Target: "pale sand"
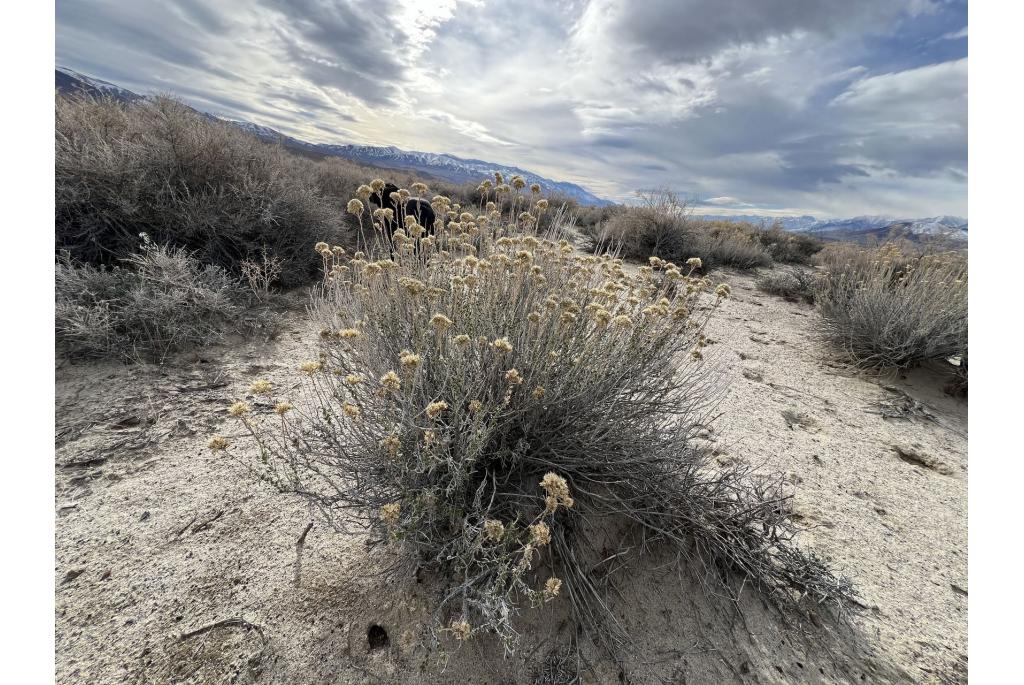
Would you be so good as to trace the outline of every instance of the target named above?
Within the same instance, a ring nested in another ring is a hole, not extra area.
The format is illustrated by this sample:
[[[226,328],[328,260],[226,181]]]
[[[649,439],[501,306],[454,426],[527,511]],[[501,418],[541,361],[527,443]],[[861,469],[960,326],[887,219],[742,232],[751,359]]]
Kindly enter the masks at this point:
[[[62,364],[57,373],[56,663],[60,683],[158,683],[175,682],[344,683],[385,682],[525,683],[552,646],[569,638],[558,603],[522,614],[523,649],[509,660],[489,638],[479,639],[450,654],[446,670],[421,646],[422,626],[429,616],[432,581],[383,583],[359,538],[331,534],[318,524],[306,539],[301,585],[293,587],[296,540],[311,518],[303,504],[254,482],[239,465],[205,449],[212,433],[234,431],[224,409],[258,377],[269,378],[287,396],[312,337],[297,314],[276,341],[207,350],[165,368]],[[898,682],[959,682],[967,680],[967,404],[941,394],[942,379],[932,372],[916,372],[907,379],[871,379],[841,367],[816,337],[815,309],[756,292],[751,276],[724,273],[734,293],[709,326],[709,356],[720,363],[731,384],[718,420],[705,437],[723,460],[741,460],[790,474],[802,523],[813,527],[802,540],[855,580],[866,608],[833,641],[807,642],[746,592],[738,612],[705,597],[689,578],[637,569],[622,574],[617,614],[638,643],[622,668],[601,659],[587,682],[677,683]],[[903,397],[888,385],[917,400],[933,418],[887,419],[873,412],[878,401]],[[366,636],[372,622],[384,626],[391,640],[386,648],[369,651]],[[182,641],[180,635],[231,617],[259,626],[225,625]]]

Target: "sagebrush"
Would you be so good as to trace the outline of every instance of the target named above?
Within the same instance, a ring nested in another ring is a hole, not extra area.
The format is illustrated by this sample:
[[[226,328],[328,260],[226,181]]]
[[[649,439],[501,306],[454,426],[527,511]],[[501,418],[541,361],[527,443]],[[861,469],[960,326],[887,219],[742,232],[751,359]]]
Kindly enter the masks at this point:
[[[667,190],[640,195],[641,204],[619,207],[607,218],[598,224],[583,227],[584,232],[590,238],[594,251],[601,252],[610,249],[627,258],[645,260],[651,256],[681,263],[691,257],[701,258],[704,270],[724,266],[742,269],[750,269],[772,265],[772,258],[753,230],[742,224],[723,221],[707,221],[694,218],[684,202]]]
[[[695,274],[699,259],[682,266],[655,257],[633,277],[611,256],[578,256],[567,241],[533,230],[545,207],[535,193],[521,193],[513,178],[508,212],[489,209],[487,196],[470,208],[436,195],[437,231],[430,237],[411,217],[397,234],[393,253],[347,255],[344,249],[318,245],[327,277],[309,307],[321,335],[320,353],[295,364],[306,378],[300,395],[283,397],[263,379],[230,409],[258,446],[258,457],[244,463],[280,489],[306,498],[340,529],[355,521],[372,546],[388,545],[406,573],[418,565],[436,571],[444,581],[435,612],[435,639],[466,640],[478,634],[496,634],[510,651],[518,644],[516,616],[524,607],[563,600],[575,625],[603,645],[622,648],[630,639],[609,609],[612,591],[598,578],[607,533],[620,542],[613,552],[628,558],[646,550],[705,569],[709,592],[730,592],[733,573],[779,606],[794,607],[803,599],[842,608],[853,597],[850,585],[792,542],[796,531],[781,477],[752,475],[744,466],[719,467],[691,438],[711,418],[721,387],[715,369],[704,361],[703,326],[730,289]],[[211,449],[231,449],[232,438],[216,436]],[[253,413],[266,406],[267,420]]]
[[[219,342],[226,334],[268,327],[270,319],[264,312],[250,305],[251,292],[224,270],[215,266],[201,264],[184,250],[159,246],[144,240],[138,251],[114,266],[79,264],[66,255],[56,262],[56,339],[59,347],[70,356],[78,357],[122,359],[128,361],[163,361],[168,354],[198,345]]]
[[[819,255],[824,274],[815,292],[817,304],[823,317],[825,336],[853,362],[864,367],[907,368],[926,361],[962,357],[965,370],[968,346],[968,268],[966,251],[923,252],[905,244],[888,244],[877,248],[865,248],[848,245],[831,246]]]
[[[796,267],[784,270],[770,270],[759,275],[755,281],[757,288],[763,292],[781,297],[790,301],[801,301],[812,305],[815,300],[815,291],[817,276],[813,271]]]

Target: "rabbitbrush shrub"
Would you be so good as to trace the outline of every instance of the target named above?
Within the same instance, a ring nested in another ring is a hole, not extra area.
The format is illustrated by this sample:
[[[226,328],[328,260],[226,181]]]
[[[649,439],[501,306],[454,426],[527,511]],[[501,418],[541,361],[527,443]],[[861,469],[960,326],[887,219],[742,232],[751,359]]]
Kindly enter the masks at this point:
[[[322,332],[320,352],[296,367],[305,378],[301,396],[274,399],[279,419],[264,422],[243,399],[231,408],[258,445],[258,457],[245,463],[279,488],[306,498],[341,528],[357,521],[373,543],[390,545],[400,562],[436,570],[446,586],[438,597],[436,635],[462,640],[493,630],[511,651],[517,645],[516,615],[522,608],[564,600],[575,623],[604,644],[621,646],[628,639],[608,609],[611,591],[594,574],[604,555],[598,526],[613,525],[625,558],[656,547],[676,559],[733,572],[780,605],[793,606],[800,597],[840,605],[850,598],[850,586],[792,543],[795,530],[778,477],[755,478],[739,467],[719,467],[691,439],[712,413],[719,390],[716,374],[702,360],[703,326],[730,289],[693,276],[693,269],[655,259],[630,277],[618,258],[575,255],[570,244],[532,230],[544,201],[521,195],[512,183],[513,211],[499,213],[484,206],[460,207],[437,196],[438,232],[427,239],[414,221],[396,235],[395,255],[353,255],[319,245],[327,276],[311,305],[311,316]],[[262,380],[252,391],[273,396],[273,386]],[[216,436],[210,448],[228,449],[230,440]]]
[[[827,247],[819,256],[825,272],[816,290],[816,300],[825,323],[825,336],[853,362],[864,367],[907,368],[929,360],[939,360],[959,356],[966,361],[968,338],[968,308],[967,257],[965,252],[917,253],[893,243],[877,248],[862,248],[849,245]]]

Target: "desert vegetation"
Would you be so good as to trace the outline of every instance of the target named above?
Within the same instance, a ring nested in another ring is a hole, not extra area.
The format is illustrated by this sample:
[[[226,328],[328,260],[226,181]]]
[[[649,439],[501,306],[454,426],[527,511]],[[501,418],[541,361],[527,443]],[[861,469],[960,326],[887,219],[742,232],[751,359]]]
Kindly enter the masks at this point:
[[[645,260],[650,256],[677,261],[698,256],[706,269],[729,267],[746,270],[769,266],[775,263],[808,263],[813,255],[821,249],[822,243],[814,238],[790,233],[778,226],[760,227],[742,222],[704,220],[693,216],[690,208],[672,192],[663,190],[638,194],[640,202],[636,205],[623,206],[587,214],[597,219],[581,227],[596,252],[611,249],[628,258]]]
[[[322,190],[324,167],[262,142],[228,124],[205,117],[177,101],[162,98],[129,106],[112,100],[58,97],[56,105],[56,244],[74,259],[88,264],[113,264],[136,248],[139,233],[146,232],[155,243],[188,249],[204,264],[216,265],[238,275],[242,263],[266,248],[285,264],[280,278],[285,286],[307,282],[314,275],[304,258],[308,245],[322,239],[341,240],[342,207]]]
[[[788,269],[768,270],[758,275],[755,281],[756,287],[763,292],[783,298],[790,301],[800,301],[810,304],[814,304],[817,275],[814,271],[798,267]]]
[[[55,148],[56,326],[61,349],[72,356],[159,361],[174,352],[221,340],[225,332],[265,330],[270,321],[265,310],[246,311],[253,298],[266,305],[273,290],[315,283],[319,266],[307,258],[309,247],[321,240],[355,247],[359,220],[345,208],[367,169],[340,159],[313,159],[263,141],[168,97],[126,104],[112,99],[57,95]],[[456,196],[474,192],[472,187],[444,187]],[[392,178],[415,185],[407,174],[396,172]]]
[[[432,199],[439,221],[433,236],[407,216],[391,250],[380,241],[350,256],[343,247],[317,246],[325,276],[309,307],[322,342],[318,354],[294,363],[304,380],[301,392],[289,397],[267,380],[255,379],[249,393],[229,408],[243,430],[210,439],[210,449],[235,454],[256,474],[281,490],[300,495],[341,530],[357,522],[373,547],[384,547],[391,572],[427,567],[443,579],[432,623],[436,645],[448,645],[494,633],[511,653],[519,644],[516,615],[531,606],[562,601],[573,624],[604,648],[621,649],[631,641],[610,610],[610,590],[594,571],[608,555],[649,555],[702,569],[706,592],[731,594],[736,583],[755,587],[775,606],[789,610],[806,602],[842,611],[854,597],[851,585],[793,542],[797,532],[781,476],[751,473],[749,466],[715,464],[693,436],[710,418],[723,388],[713,366],[705,363],[704,326],[730,290],[698,274],[700,257],[678,264],[655,256],[632,277],[614,255],[579,256],[557,232],[566,226],[535,230],[548,204],[515,180],[497,179],[491,197],[504,185],[510,211],[503,212],[485,195],[477,206],[464,207],[440,195]],[[375,181],[349,207],[378,236],[377,217],[363,215],[365,196],[384,187]],[[619,543],[609,553],[608,534]]]
[[[221,341],[228,334],[270,329],[272,319],[253,300],[253,292],[221,267],[202,264],[183,249],[155,245],[142,235],[136,252],[115,266],[81,264],[64,255],[56,263],[56,339],[61,350],[72,357],[102,358],[161,362],[171,353],[197,345]]]
[[[823,331],[826,338],[850,360],[860,366],[904,369],[927,361],[959,357],[965,374],[968,342],[968,296],[966,251],[932,252],[903,243],[889,243],[876,248],[865,248],[848,245],[829,246],[819,257],[823,272],[815,292],[818,306],[823,318]]]

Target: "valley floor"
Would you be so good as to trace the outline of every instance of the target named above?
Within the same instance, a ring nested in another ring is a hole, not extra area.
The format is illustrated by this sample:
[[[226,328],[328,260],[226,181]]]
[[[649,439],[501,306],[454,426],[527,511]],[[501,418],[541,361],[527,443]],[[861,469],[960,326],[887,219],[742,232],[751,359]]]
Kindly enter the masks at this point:
[[[360,537],[334,534],[317,524],[305,536],[301,575],[296,583],[296,545],[311,519],[305,505],[255,482],[239,463],[205,448],[211,434],[235,432],[225,410],[257,378],[268,378],[284,397],[300,386],[296,366],[309,357],[314,334],[295,313],[275,341],[209,349],[162,367],[61,363],[56,372],[56,662],[59,683],[327,683],[529,683],[553,647],[569,638],[557,606],[523,612],[523,648],[509,660],[488,639],[475,640],[441,659],[421,646],[422,627],[430,618],[431,580],[381,578]],[[807,545],[855,580],[864,606],[847,632],[839,631],[830,647],[808,642],[795,626],[784,626],[748,591],[738,607],[704,598],[691,579],[663,571],[636,571],[621,578],[618,613],[637,640],[637,651],[621,666],[598,660],[590,677],[596,683],[964,682],[967,670],[967,403],[942,394],[940,373],[923,369],[905,378],[868,378],[836,364],[816,337],[815,309],[757,292],[749,275],[725,273],[734,293],[709,325],[708,360],[719,365],[731,384],[717,420],[702,436],[723,464],[735,459],[789,474]],[[371,624],[386,629],[388,644],[371,650],[366,635]]]

